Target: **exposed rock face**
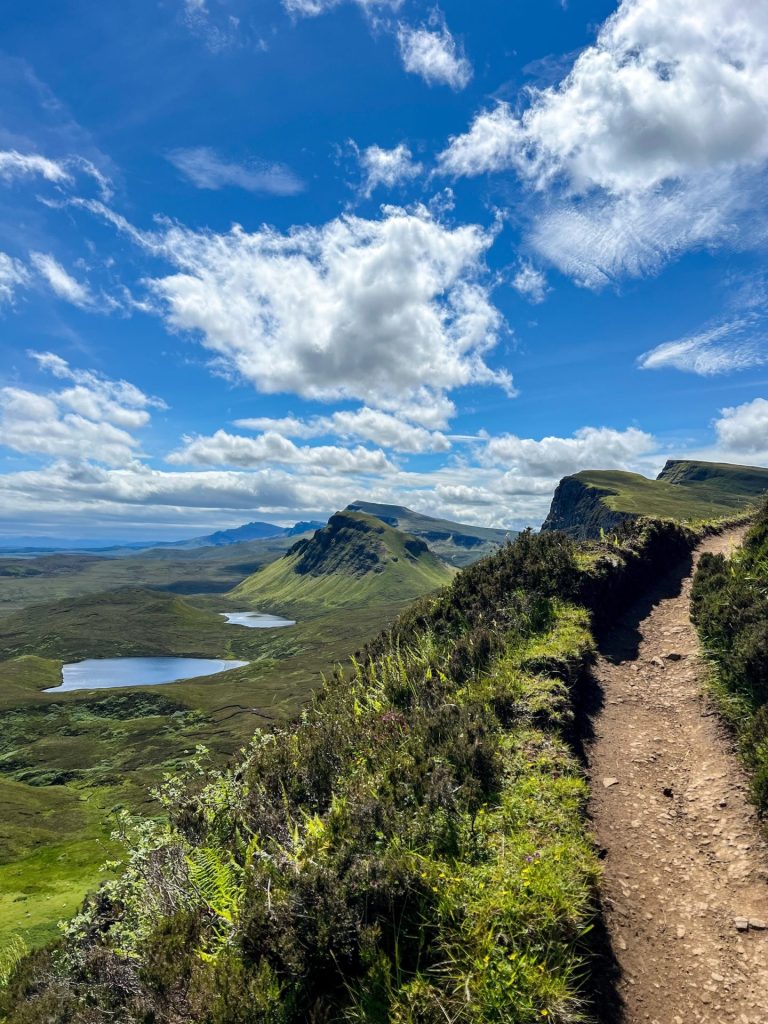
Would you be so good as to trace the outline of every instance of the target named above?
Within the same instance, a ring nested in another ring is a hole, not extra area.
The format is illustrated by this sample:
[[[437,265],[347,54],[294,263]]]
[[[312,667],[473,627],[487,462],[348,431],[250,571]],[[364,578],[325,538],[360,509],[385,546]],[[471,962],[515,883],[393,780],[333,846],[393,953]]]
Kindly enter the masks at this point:
[[[562,479],[555,492],[548,516],[542,527],[542,531],[561,531],[578,540],[595,539],[600,537],[601,529],[608,533],[615,530],[623,523],[637,518],[635,514],[613,511],[601,500],[611,492],[588,486],[573,476],[569,476]]]

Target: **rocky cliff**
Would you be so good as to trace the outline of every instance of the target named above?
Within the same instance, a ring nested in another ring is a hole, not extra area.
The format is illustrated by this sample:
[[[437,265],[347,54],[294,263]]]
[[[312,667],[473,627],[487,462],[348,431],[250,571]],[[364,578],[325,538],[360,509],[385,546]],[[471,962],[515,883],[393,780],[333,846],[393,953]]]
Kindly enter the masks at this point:
[[[561,531],[578,540],[593,539],[599,538],[602,530],[608,533],[615,530],[623,523],[637,518],[636,514],[611,510],[603,499],[615,492],[588,485],[576,476],[570,476],[562,479],[555,492],[548,516],[542,526],[542,531]]]

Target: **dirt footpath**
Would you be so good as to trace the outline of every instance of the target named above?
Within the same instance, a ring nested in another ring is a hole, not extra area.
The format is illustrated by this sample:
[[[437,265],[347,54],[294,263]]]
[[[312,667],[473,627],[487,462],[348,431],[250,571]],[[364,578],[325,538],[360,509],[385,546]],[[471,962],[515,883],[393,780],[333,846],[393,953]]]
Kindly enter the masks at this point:
[[[768,847],[746,796],[746,783],[728,735],[702,693],[704,668],[689,615],[690,575],[681,584],[667,581],[667,595],[633,610],[605,642],[595,671],[603,705],[591,721],[595,734],[588,748],[593,790],[591,812],[596,839],[604,851],[604,903],[608,932],[620,970],[618,987],[624,1011],[610,1011],[610,1020],[659,1024],[768,1024]],[[729,551],[740,542],[743,530],[707,540],[700,551]]]

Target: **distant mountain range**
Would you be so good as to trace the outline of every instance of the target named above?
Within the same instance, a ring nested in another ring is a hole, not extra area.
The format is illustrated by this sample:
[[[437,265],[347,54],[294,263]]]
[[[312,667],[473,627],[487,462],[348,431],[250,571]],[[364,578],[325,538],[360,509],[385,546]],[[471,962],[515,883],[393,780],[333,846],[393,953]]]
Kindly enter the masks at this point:
[[[0,551],[28,553],[38,551],[90,551],[107,553],[165,549],[191,550],[208,547],[223,547],[248,541],[299,535],[322,527],[324,523],[315,521],[299,522],[288,528],[265,522],[255,521],[241,526],[179,541],[149,541],[143,542],[101,541],[77,539],[58,540],[54,538],[32,536],[0,539]]]
[[[253,521],[237,527],[179,541],[115,542],[88,540],[59,540],[49,537],[26,537],[0,539],[0,552],[26,554],[50,552],[91,552],[113,556],[152,551],[192,551],[205,548],[220,548],[257,541],[303,535],[321,529],[326,523],[315,521],[300,521],[289,527],[261,521]],[[485,556],[516,536],[516,532],[453,522],[419,513],[404,506],[356,501],[347,506],[347,511],[360,512],[378,519],[388,525],[426,541],[431,551],[451,565],[462,567]]]

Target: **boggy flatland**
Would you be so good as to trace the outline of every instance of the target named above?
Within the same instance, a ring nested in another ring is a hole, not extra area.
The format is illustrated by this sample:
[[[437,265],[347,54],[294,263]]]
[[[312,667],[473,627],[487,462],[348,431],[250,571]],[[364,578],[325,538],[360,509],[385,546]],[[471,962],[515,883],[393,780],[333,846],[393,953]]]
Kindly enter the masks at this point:
[[[606,1020],[636,1024],[687,1024],[691,1022],[763,1024],[768,1021],[768,847],[747,794],[747,785],[728,734],[704,694],[705,669],[689,614],[691,574],[679,582],[679,572],[655,604],[635,608],[604,640],[595,672],[602,699],[588,753],[593,789],[591,812],[596,840],[605,851],[603,892],[606,924],[619,969],[618,993],[624,1008],[612,1010]],[[706,541],[698,551],[729,552],[740,542],[744,531],[733,531]]]

